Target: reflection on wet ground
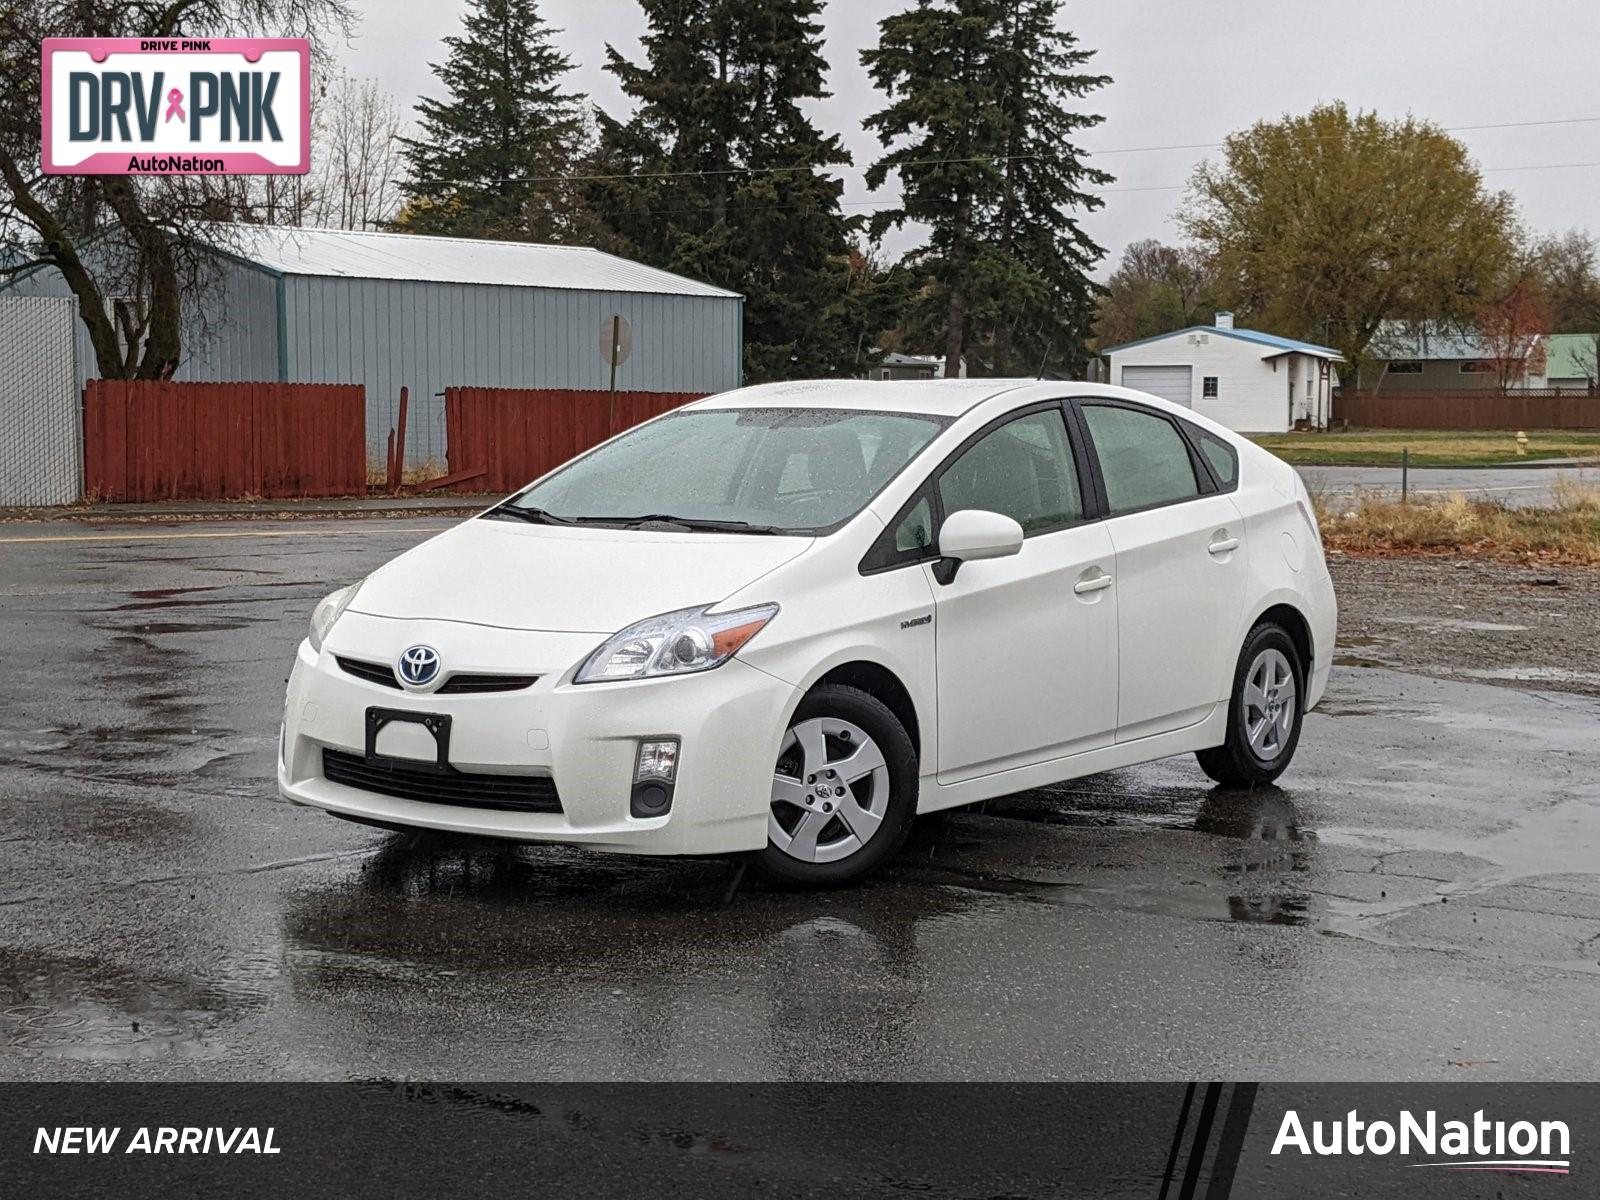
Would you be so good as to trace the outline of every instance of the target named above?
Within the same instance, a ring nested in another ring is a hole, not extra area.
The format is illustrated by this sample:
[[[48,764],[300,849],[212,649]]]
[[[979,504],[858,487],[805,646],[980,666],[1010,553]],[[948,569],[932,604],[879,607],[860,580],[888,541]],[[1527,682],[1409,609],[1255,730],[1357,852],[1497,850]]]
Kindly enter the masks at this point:
[[[1594,701],[1342,666],[1282,785],[1240,792],[1211,787],[1188,758],[1104,774],[925,818],[896,862],[861,888],[827,894],[769,889],[731,860],[634,860],[573,850],[376,833],[279,802],[270,776],[286,663],[311,602],[406,544],[399,528],[389,541],[325,531],[269,547],[117,560],[114,546],[61,551],[49,574],[0,589],[0,638],[31,647],[0,684],[0,1077],[908,1078],[1452,1077],[1453,1063],[1495,1061],[1506,1077],[1591,1077],[1600,1067],[1593,1013],[1600,958],[1600,761]],[[1373,636],[1343,649],[1378,661],[1385,645]],[[105,573],[121,582],[79,593],[81,578]]]
[[[56,957],[36,952],[0,954],[0,1043],[17,1052],[106,1063],[176,1056],[205,1056],[207,1041],[248,1005],[261,998],[239,992],[237,975],[229,988],[137,973],[98,960]]]

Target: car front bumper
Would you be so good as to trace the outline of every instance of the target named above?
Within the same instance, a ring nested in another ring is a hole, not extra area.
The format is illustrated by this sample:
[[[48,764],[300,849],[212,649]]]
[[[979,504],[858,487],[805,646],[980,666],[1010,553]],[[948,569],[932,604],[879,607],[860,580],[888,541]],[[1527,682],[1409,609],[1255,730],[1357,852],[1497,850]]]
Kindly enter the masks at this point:
[[[637,854],[715,854],[759,849],[766,844],[772,772],[785,719],[799,698],[793,686],[736,659],[712,671],[673,678],[578,685],[568,682],[572,665],[597,644],[596,636],[489,629],[449,622],[397,621],[347,612],[320,653],[301,642],[287,692],[278,764],[279,792],[293,802],[372,822],[526,841],[559,842]],[[496,775],[547,775],[555,782],[561,812],[521,812],[397,797],[329,781],[323,770],[323,750],[366,755],[368,708],[450,717],[449,764],[460,771]],[[375,684],[344,672],[335,656],[392,665],[407,646],[420,643],[435,647],[450,670],[540,674],[538,682],[523,690],[482,694],[417,693]],[[639,741],[677,737],[680,749],[671,809],[659,817],[634,817],[629,811]]]

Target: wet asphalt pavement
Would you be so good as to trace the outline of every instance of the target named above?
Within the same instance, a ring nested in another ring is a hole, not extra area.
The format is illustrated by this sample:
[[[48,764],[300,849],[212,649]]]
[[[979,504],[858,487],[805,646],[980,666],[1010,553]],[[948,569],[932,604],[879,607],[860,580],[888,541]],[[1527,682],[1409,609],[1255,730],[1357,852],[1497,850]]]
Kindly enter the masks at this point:
[[[456,844],[366,830],[278,800],[271,772],[284,678],[312,604],[443,524],[439,519],[153,526],[0,525],[0,1079],[1184,1079],[1595,1079],[1600,1069],[1600,700],[1352,666],[1341,667],[1281,787],[1244,794],[1213,790],[1189,758],[1103,775],[925,821],[894,868],[854,891],[816,894],[767,891],[725,861],[626,860],[569,850]]]

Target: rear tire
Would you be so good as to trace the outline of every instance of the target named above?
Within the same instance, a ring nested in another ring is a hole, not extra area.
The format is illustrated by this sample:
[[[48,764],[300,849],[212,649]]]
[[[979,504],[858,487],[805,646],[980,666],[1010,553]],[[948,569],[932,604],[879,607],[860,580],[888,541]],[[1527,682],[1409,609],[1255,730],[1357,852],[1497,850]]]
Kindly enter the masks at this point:
[[[770,801],[768,846],[751,857],[753,866],[767,879],[787,886],[822,887],[852,883],[867,874],[899,850],[910,830],[916,811],[919,769],[916,749],[900,721],[882,701],[860,689],[840,684],[824,684],[803,697],[780,744]]]
[[[1296,748],[1302,725],[1306,689],[1305,668],[1295,642],[1282,627],[1269,621],[1253,627],[1239,655],[1229,706],[1226,741],[1221,746],[1197,752],[1196,757],[1204,773],[1220,784],[1231,787],[1249,787],[1272,782],[1288,767]]]

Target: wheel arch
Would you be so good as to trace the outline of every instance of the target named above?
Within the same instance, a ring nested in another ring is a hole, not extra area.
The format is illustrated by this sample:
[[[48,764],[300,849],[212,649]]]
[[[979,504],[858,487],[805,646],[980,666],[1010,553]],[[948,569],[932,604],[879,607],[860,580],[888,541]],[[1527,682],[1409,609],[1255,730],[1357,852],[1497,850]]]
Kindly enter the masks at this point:
[[[1250,630],[1264,623],[1274,623],[1283,628],[1295,644],[1302,658],[1302,666],[1305,678],[1309,680],[1313,673],[1316,647],[1310,623],[1304,613],[1295,604],[1285,601],[1280,601],[1265,608],[1250,624]]]
[[[905,729],[920,760],[923,750],[920,718],[911,692],[895,672],[881,663],[868,659],[853,659],[830,667],[802,689],[795,703],[821,686],[828,684],[840,684],[856,688],[873,696],[889,708]]]

